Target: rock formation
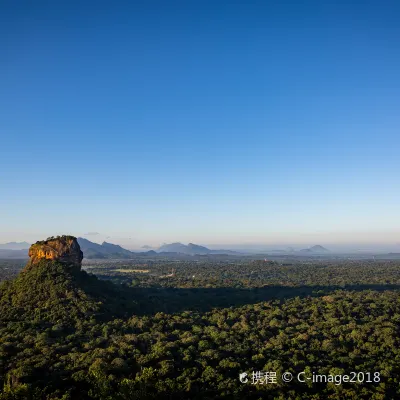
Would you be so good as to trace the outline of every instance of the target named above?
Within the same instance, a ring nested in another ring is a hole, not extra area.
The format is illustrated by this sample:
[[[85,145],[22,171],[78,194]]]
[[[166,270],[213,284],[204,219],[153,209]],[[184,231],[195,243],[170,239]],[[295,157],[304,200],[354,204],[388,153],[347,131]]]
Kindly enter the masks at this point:
[[[30,247],[28,254],[30,258],[26,268],[30,268],[44,259],[57,261],[73,269],[81,270],[81,263],[83,258],[83,254],[76,238],[72,236],[60,236],[56,237],[51,237],[44,241],[38,241]]]

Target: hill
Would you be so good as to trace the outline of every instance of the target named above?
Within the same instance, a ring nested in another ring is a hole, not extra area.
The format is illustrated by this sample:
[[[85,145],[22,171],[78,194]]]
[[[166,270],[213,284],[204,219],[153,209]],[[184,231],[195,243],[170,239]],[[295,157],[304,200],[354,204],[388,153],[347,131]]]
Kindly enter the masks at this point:
[[[29,321],[33,322],[43,321],[63,323],[96,317],[104,318],[113,315],[123,315],[134,308],[134,302],[127,298],[131,296],[123,287],[119,288],[109,282],[99,280],[95,277],[81,270],[82,253],[76,239],[72,237],[64,236],[37,243],[31,246],[29,253],[30,259],[25,268],[14,281],[5,281],[0,286],[0,294],[1,324],[13,321]]]
[[[314,245],[312,247],[300,250],[300,252],[305,253],[326,253],[330,251],[324,247],[320,245]]]

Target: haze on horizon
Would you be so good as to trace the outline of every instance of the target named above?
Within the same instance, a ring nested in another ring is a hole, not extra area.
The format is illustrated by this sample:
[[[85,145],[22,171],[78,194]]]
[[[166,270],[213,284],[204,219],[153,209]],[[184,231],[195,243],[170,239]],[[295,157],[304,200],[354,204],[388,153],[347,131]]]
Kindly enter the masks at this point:
[[[3,39],[0,102],[0,217],[1,221],[0,242],[25,241],[31,242],[53,235],[69,233],[95,241],[106,240],[131,249],[179,241],[213,246],[308,246],[316,244],[347,247],[372,246],[396,248],[400,240],[399,199],[400,94],[399,3],[393,1],[353,4],[307,1],[300,4],[229,2],[177,2],[133,3],[117,8],[111,4],[34,3],[0,4],[0,32]]]

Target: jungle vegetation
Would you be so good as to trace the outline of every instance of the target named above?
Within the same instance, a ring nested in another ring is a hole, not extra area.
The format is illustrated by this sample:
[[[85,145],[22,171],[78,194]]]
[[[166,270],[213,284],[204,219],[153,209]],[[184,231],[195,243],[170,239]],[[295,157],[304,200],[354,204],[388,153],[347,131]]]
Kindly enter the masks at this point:
[[[85,271],[69,271],[55,261],[45,261],[28,271],[22,271],[13,279],[7,275],[0,287],[0,400],[23,399],[213,399],[217,398],[262,399],[400,399],[400,264],[395,261],[349,261],[320,263],[316,262],[284,265],[274,262],[168,262],[137,261],[93,265]],[[380,382],[348,383],[285,383],[279,378],[284,371],[326,374],[340,374],[354,372],[379,372]],[[275,371],[278,378],[276,383],[264,384],[240,383],[238,374],[253,371]]]

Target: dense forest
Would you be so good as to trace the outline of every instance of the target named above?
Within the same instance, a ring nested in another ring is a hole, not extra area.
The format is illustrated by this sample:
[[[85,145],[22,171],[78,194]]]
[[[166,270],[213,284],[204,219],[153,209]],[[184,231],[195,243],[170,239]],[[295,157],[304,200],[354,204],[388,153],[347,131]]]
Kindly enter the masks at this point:
[[[44,260],[34,268],[20,272],[20,263],[2,263],[0,270],[3,281],[0,288],[0,370],[1,400],[20,399],[212,399],[221,397],[243,399],[400,399],[400,263],[395,261],[337,261],[288,264],[260,261],[162,261],[142,260],[125,262],[93,263],[85,267],[86,271],[70,271],[57,262]],[[286,384],[280,377],[285,370],[295,376],[303,370],[308,378],[314,373],[332,375],[363,373],[364,382],[322,383],[292,381]],[[277,381],[267,382],[254,378],[253,372],[276,372]],[[242,384],[238,378],[240,373],[248,373],[249,380]]]

